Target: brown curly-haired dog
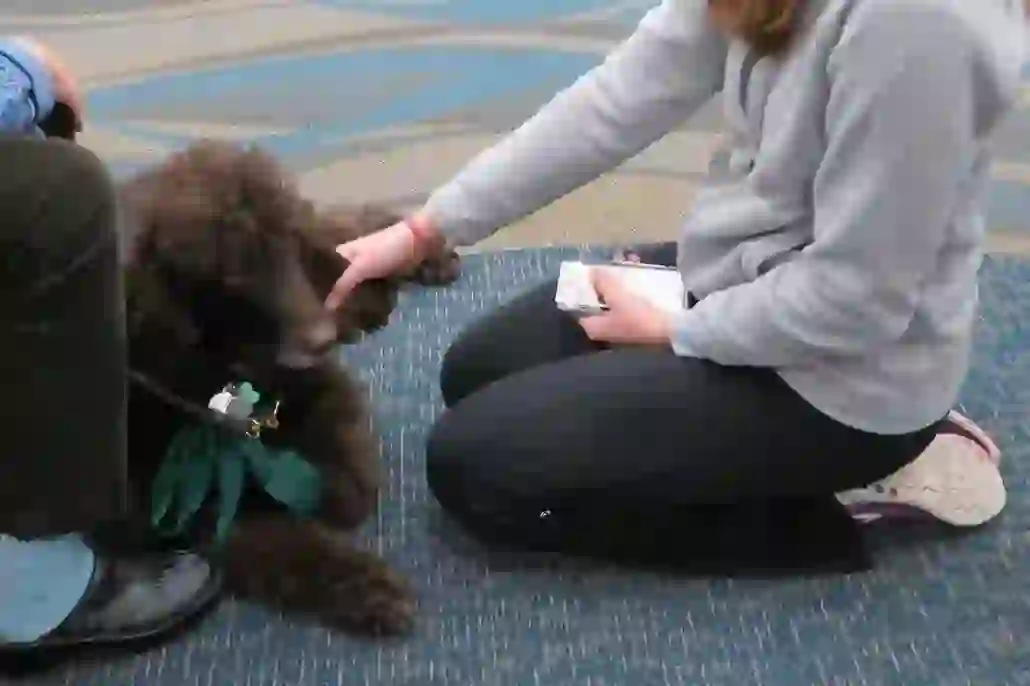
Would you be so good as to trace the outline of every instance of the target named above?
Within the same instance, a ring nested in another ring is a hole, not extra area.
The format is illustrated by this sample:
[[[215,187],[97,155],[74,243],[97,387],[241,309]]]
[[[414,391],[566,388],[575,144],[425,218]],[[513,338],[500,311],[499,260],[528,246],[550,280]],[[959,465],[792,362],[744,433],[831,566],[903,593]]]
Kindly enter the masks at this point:
[[[204,140],[123,184],[121,191],[126,214],[125,264],[130,362],[134,380],[130,395],[130,477],[145,508],[150,503],[149,485],[173,433],[197,418],[168,400],[167,394],[201,408],[226,382],[248,380],[264,394],[281,400],[280,427],[263,435],[262,441],[294,448],[320,469],[324,485],[321,508],[315,518],[301,519],[276,506],[260,492],[247,492],[224,553],[229,592],[292,613],[310,614],[329,626],[381,634],[406,631],[415,608],[407,584],[377,556],[355,546],[349,535],[376,507],[380,475],[362,387],[328,355],[337,342],[346,342],[386,325],[402,280],[439,285],[457,278],[458,256],[450,252],[435,257],[404,278],[365,282],[335,315],[324,310],[323,301],[345,264],[335,252],[335,245],[395,223],[397,215],[374,208],[336,208],[321,213],[300,195],[287,174],[267,153]],[[190,543],[203,544],[210,533],[200,530]]]

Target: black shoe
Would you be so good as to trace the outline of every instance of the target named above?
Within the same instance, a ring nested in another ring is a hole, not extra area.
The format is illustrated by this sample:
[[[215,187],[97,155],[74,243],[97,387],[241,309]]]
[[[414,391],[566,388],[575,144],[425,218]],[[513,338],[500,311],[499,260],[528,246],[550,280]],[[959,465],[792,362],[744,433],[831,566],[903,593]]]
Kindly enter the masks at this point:
[[[34,652],[44,650],[120,644],[159,638],[174,631],[212,606],[220,593],[222,582],[221,574],[201,556],[185,552],[103,558],[98,554],[92,579],[83,598],[67,619],[54,631],[32,643],[0,644],[0,653]]]

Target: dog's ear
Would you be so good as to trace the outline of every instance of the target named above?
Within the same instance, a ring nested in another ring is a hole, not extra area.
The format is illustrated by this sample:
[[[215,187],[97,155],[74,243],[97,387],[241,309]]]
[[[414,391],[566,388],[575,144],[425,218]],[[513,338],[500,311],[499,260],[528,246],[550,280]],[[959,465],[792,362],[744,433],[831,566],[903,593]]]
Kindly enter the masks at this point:
[[[169,349],[180,350],[195,345],[199,339],[199,332],[185,305],[177,302],[168,290],[169,286],[161,273],[163,261],[156,248],[156,239],[165,227],[162,223],[162,186],[159,174],[150,170],[119,186],[120,211],[119,225],[120,241],[120,260],[123,272],[126,306],[126,325],[131,340],[140,341],[153,337],[164,340]]]
[[[321,295],[326,296],[348,264],[335,250],[339,245],[390,226],[401,220],[400,216],[373,206],[334,206],[317,212],[303,228],[305,247],[305,268]],[[400,285],[393,279],[388,279],[395,287]]]
[[[215,252],[203,248],[208,241],[205,235],[211,231],[218,216],[218,208],[209,194],[195,191],[196,181],[190,175],[191,171],[179,157],[174,157],[165,163],[143,172],[120,186],[119,193],[123,216],[123,259],[136,271],[145,271],[155,259],[165,264],[195,274],[210,274],[215,268]]]

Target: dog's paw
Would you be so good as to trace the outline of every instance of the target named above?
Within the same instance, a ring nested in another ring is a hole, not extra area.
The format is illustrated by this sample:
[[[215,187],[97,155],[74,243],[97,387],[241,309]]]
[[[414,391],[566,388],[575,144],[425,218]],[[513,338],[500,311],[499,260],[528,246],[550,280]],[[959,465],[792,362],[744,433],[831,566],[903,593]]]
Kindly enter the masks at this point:
[[[333,626],[374,636],[394,636],[407,634],[413,629],[416,611],[416,606],[410,586],[403,578],[387,567],[383,560],[363,551],[352,551],[364,554],[362,560],[352,559],[341,565],[328,565],[321,577],[321,582],[326,590],[324,621]]]
[[[461,270],[461,262],[459,254],[453,250],[447,250],[435,255],[431,255],[416,267],[412,271],[408,276],[408,280],[421,286],[438,286],[449,285],[459,278]]]
[[[278,608],[286,614],[311,617],[326,627],[373,636],[390,636],[407,633],[413,626],[416,607],[411,590],[405,580],[391,570],[383,559],[366,550],[355,548],[347,536],[328,529],[314,521],[293,519],[284,515],[240,520],[224,554],[228,588],[236,596]]]

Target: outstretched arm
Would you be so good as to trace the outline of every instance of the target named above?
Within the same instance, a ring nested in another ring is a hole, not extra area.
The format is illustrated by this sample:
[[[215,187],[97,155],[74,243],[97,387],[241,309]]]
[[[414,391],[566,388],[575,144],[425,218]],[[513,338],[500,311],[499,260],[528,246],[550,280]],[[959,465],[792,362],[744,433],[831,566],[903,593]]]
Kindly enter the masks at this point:
[[[606,60],[553,99],[525,124],[471,161],[454,179],[433,193],[417,219],[444,235],[452,245],[467,245],[485,238],[500,228],[539,209],[610,170],[663,136],[718,92],[724,73],[727,44],[709,20],[706,0],[665,0],[645,16],[631,37],[609,55]]]

